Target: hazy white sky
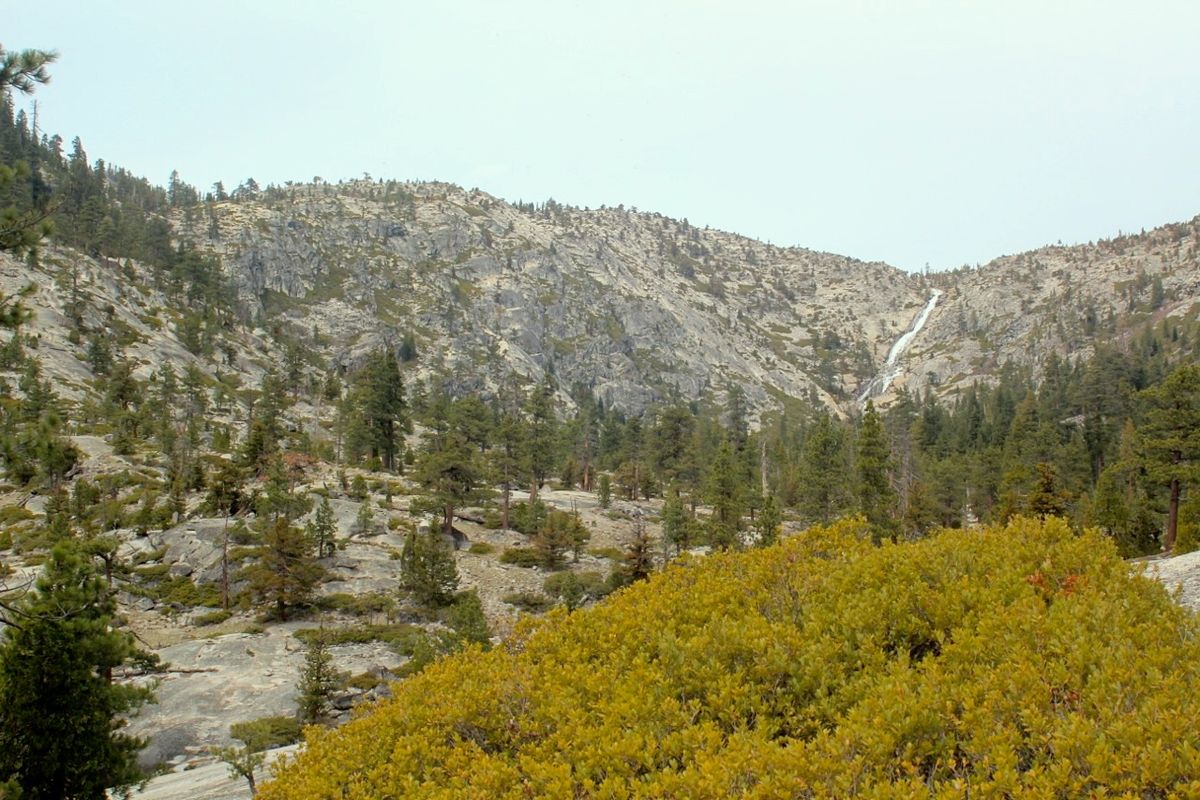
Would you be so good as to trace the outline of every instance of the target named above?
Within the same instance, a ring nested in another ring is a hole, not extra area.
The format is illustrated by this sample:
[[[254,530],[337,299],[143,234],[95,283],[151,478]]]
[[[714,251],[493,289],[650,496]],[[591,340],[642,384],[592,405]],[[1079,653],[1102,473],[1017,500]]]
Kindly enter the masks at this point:
[[[251,175],[260,183],[362,176],[445,180],[515,199],[634,206],[784,244],[797,244],[915,269],[977,262],[1054,241],[1085,241],[1200,214],[1200,1],[1094,0],[708,2],[695,0],[337,2],[110,1],[0,2],[0,41],[9,49],[36,47],[60,50],[52,84],[39,91],[41,129],[83,139],[87,151],[163,184],[172,169],[203,190],[220,178],[230,188]]]

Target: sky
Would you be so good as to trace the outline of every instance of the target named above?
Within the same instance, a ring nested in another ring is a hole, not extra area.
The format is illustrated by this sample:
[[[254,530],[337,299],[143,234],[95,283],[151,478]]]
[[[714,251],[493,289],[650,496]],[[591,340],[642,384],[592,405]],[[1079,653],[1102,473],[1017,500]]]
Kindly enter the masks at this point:
[[[1200,212],[1200,3],[1193,0],[891,0],[598,1],[448,0],[373,2],[95,0],[46,3],[0,1],[0,41],[6,49],[56,49],[52,82],[36,93],[40,130],[82,140],[87,153],[164,184],[173,168],[204,192],[220,179],[229,190],[251,176],[261,184],[362,177],[448,181],[515,201],[555,200],[583,207],[622,204],[770,241],[878,260],[910,270],[951,268],[1053,243],[1084,242],[1191,218]]]

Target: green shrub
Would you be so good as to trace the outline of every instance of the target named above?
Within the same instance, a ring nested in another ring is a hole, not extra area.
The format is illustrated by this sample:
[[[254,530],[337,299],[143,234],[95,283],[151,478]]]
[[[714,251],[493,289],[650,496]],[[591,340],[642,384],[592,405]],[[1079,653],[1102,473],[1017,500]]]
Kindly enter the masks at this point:
[[[533,548],[519,548],[507,548],[501,553],[500,562],[506,564],[511,564],[527,568],[542,566],[544,562],[544,558],[542,554]]]
[[[216,625],[226,621],[231,618],[232,612],[225,610],[219,610],[198,615],[194,619],[194,623],[198,626],[207,626]]]
[[[241,562],[246,560],[258,558],[262,552],[260,546],[235,546],[230,548],[227,553],[228,561],[232,564]]]
[[[242,522],[238,522],[229,529],[229,537],[232,544],[245,546],[252,545],[256,545],[261,543],[261,536],[255,532]]]
[[[469,548],[468,552],[475,555],[488,555],[494,553],[496,549],[495,546],[487,542],[473,542]]]
[[[166,575],[169,571],[171,565],[164,563],[155,564],[135,567],[133,573],[138,577],[149,580],[156,580]]]
[[[50,528],[42,525],[30,528],[18,528],[12,529],[13,535],[12,549],[17,553],[22,554],[50,549],[54,543],[54,535]]]
[[[138,552],[133,558],[131,563],[135,566],[139,566],[148,562],[161,560],[165,555],[168,548],[164,546],[151,551],[146,551]]]
[[[36,515],[25,507],[14,505],[10,505],[0,507],[0,526],[7,526],[16,523],[34,519]]]
[[[150,586],[142,587],[136,592],[161,602],[186,606],[201,606],[217,608],[221,605],[220,588],[214,583],[196,584],[189,577],[164,575]],[[152,569],[155,567],[142,567],[141,569]]]
[[[510,593],[503,596],[502,601],[530,613],[541,613],[552,607],[554,603],[551,599],[542,593],[523,591],[522,592]]]
[[[230,726],[230,733],[232,737],[243,742],[248,749],[255,752],[283,746],[298,742],[302,734],[302,724],[293,716],[271,716],[234,724]]]
[[[578,572],[565,571],[549,575],[543,583],[544,592],[570,609],[575,609],[588,602],[602,598],[612,590],[609,583],[601,573],[592,571]]]
[[[624,551],[615,547],[598,547],[596,548],[590,548],[586,551],[592,555],[599,558],[605,558],[616,562],[620,562],[624,560]]]
[[[385,682],[377,675],[370,672],[364,672],[350,677],[347,683],[348,687],[368,691]]]
[[[327,611],[339,611],[356,616],[364,616],[389,612],[395,608],[396,602],[391,595],[381,592],[370,592],[361,594],[341,593],[335,593],[319,596],[315,602],[316,608]]]
[[[398,648],[402,651],[409,647],[411,638],[424,632],[415,625],[401,623],[384,625],[361,625],[337,628],[306,628],[297,630],[293,635],[307,644],[321,637],[327,645],[358,644],[380,641]]]
[[[539,500],[531,504],[523,501],[513,504],[510,509],[510,524],[513,529],[528,535],[533,535],[540,529],[547,516],[549,508]]]

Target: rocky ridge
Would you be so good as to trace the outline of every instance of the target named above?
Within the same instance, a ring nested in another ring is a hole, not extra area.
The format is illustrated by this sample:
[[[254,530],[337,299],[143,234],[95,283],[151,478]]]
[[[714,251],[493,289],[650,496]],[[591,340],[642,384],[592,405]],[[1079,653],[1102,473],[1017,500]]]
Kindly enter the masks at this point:
[[[756,410],[776,406],[782,397],[809,399],[833,407],[864,379],[926,300],[924,280],[884,265],[795,248],[782,248],[652,214],[622,209],[581,210],[552,203],[536,210],[514,206],[483,193],[443,184],[380,184],[361,182],[291,186],[248,200],[215,203],[206,218],[177,219],[178,230],[221,255],[243,301],[268,319],[276,315],[330,336],[333,359],[350,362],[369,348],[413,334],[423,354],[420,369],[455,374],[466,389],[496,389],[512,372],[535,381],[551,369],[564,386],[582,384],[613,405],[635,412],[666,398],[692,399],[739,384]]]
[[[205,214],[176,215],[176,231],[221,254],[243,302],[264,318],[281,317],[328,335],[333,360],[352,363],[371,347],[412,334],[422,354],[419,371],[453,373],[465,389],[495,390],[514,374],[535,381],[552,370],[563,386],[584,385],[613,405],[635,413],[664,398],[692,399],[739,384],[756,412],[774,408],[789,396],[848,411],[879,371],[891,346],[912,324],[935,288],[945,294],[899,365],[885,404],[900,388],[950,391],[991,375],[1007,362],[1034,366],[1051,351],[1069,359],[1088,355],[1097,336],[1133,331],[1165,314],[1193,315],[1200,292],[1200,258],[1196,244],[1200,219],[1086,245],[1050,247],[997,259],[981,267],[925,276],[831,254],[776,246],[629,208],[577,209],[550,201],[541,206],[513,205],[483,192],[441,183],[361,182],[298,184],[208,206]]]
[[[1072,361],[1092,354],[1098,339],[1123,343],[1166,318],[1196,320],[1200,306],[1200,216],[1188,222],[1168,225],[1146,232],[1075,246],[1058,245],[998,258],[978,268],[931,276],[931,281],[946,293],[904,360],[904,374],[896,384],[914,390],[932,387],[943,394],[993,374],[1007,362],[1036,369],[1051,352]]]

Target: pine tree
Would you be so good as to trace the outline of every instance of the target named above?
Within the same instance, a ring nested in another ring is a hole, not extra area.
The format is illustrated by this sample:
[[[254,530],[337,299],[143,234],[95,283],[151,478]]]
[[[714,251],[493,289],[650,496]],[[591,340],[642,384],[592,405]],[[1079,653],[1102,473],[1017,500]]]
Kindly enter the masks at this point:
[[[754,524],[757,535],[757,544],[762,547],[771,546],[778,541],[780,527],[782,523],[782,516],[777,503],[773,495],[767,495],[762,501],[757,515],[755,519]]]
[[[333,555],[336,545],[335,538],[337,527],[332,508],[327,495],[323,495],[315,513],[313,520],[307,525],[307,532],[315,547],[317,558],[325,558]]]
[[[720,446],[709,472],[706,489],[706,498],[713,510],[710,522],[710,540],[712,545],[720,549],[728,549],[736,545],[741,528],[742,500],[743,491],[730,442],[726,439]]]
[[[15,203],[0,209],[0,252],[9,252],[19,256],[27,252],[36,252],[37,245],[43,237],[50,234],[52,228],[48,219],[51,212],[44,201],[31,208],[23,208]],[[7,51],[0,45],[0,103],[7,106],[14,91],[24,94],[32,93],[37,85],[49,82],[50,77],[46,67],[57,59],[57,53],[31,49],[20,51]],[[0,196],[8,198],[10,188],[19,182],[26,182],[35,179],[36,172],[26,160],[0,164]],[[19,294],[0,297],[0,327],[13,327],[22,317]]]
[[[604,473],[599,477],[597,494],[600,507],[607,509],[611,503],[611,478],[608,473]]]
[[[31,95],[37,85],[47,84],[51,80],[46,67],[57,59],[58,54],[53,51],[30,49],[19,51],[7,51],[0,46],[0,97],[7,97],[12,90]]]
[[[938,525],[938,510],[936,499],[931,493],[924,481],[916,480],[910,485],[906,504],[901,520],[902,531],[907,538],[914,539],[921,537]]]
[[[1163,539],[1163,549],[1168,552],[1173,549],[1177,533],[1180,500],[1184,487],[1196,481],[1200,474],[1200,366],[1188,365],[1175,370],[1163,383],[1142,393],[1148,404],[1146,421],[1141,430],[1146,468],[1151,479],[1169,488],[1167,524]]]
[[[677,488],[673,488],[668,494],[662,509],[662,528],[663,536],[677,552],[682,552],[690,547],[691,527],[682,499]]]
[[[467,434],[470,408],[454,404],[435,413],[425,447],[418,458],[413,477],[424,489],[424,497],[414,502],[413,510],[435,512],[439,515],[443,536],[457,541],[453,523],[456,510],[485,498],[488,494],[482,484],[486,472],[479,455],[468,439]]]
[[[370,498],[362,499],[357,512],[355,520],[355,528],[358,534],[369,534],[373,531],[375,523],[374,512],[372,506],[372,502]]]
[[[453,553],[437,532],[423,533],[412,531],[406,537],[400,560],[400,589],[421,606],[433,608],[444,606],[451,602],[459,580]]]
[[[528,418],[527,440],[525,454],[527,461],[526,467],[530,482],[530,502],[535,501],[538,492],[557,461],[558,423],[555,413],[554,402],[555,390],[551,377],[549,373],[531,395],[526,409]]]
[[[670,406],[662,412],[650,436],[653,467],[658,476],[665,482],[693,480],[696,470],[691,449],[695,424],[695,418],[685,406]]]
[[[464,642],[482,645],[484,649],[489,649],[491,633],[477,591],[474,589],[458,594],[448,612],[448,622],[455,632]]]
[[[533,539],[533,547],[540,554],[543,565],[550,569],[557,569],[563,566],[565,554],[570,551],[575,553],[578,561],[578,554],[588,537],[588,532],[575,514],[552,509],[546,516]]]
[[[653,558],[652,545],[643,519],[640,515],[635,518],[635,527],[634,536],[626,550],[619,572],[619,583],[625,585],[647,578],[653,570]]]
[[[231,461],[222,460],[220,465],[215,471],[209,486],[207,505],[223,517],[221,572],[221,600],[223,609],[229,609],[229,518],[240,509],[243,478],[241,470]]]
[[[891,456],[885,433],[872,401],[868,400],[864,413],[857,442],[857,471],[860,508],[872,526],[876,540],[883,536],[895,537],[895,525],[890,513],[896,495],[890,483]]]
[[[246,437],[242,446],[241,465],[257,474],[265,471],[273,458],[279,451],[283,432],[281,420],[282,402],[284,395],[280,381],[274,373],[268,372],[262,380],[258,398],[255,404]]]
[[[138,650],[128,633],[114,628],[116,608],[113,594],[82,554],[66,543],[53,548],[33,593],[20,602],[3,604],[3,637],[0,641],[0,784],[11,779],[20,787],[24,800],[60,800],[64,798],[104,798],[106,788],[126,786],[140,779],[135,757],[144,742],[121,732],[123,715],[151,698],[149,690],[112,682],[112,670],[130,661],[152,662],[152,657]]]
[[[351,389],[343,405],[343,411],[351,417],[347,437],[347,450],[353,461],[367,453],[372,458],[378,458],[384,469],[397,470],[401,467],[403,451],[401,434],[410,428],[403,381],[394,353],[389,348],[372,353],[365,365],[354,377]]]
[[[311,508],[312,499],[306,494],[298,494],[295,489],[299,472],[289,468],[283,456],[276,454],[270,458],[267,467],[265,490],[257,496],[256,513],[272,519],[280,517],[292,520],[302,516]]]
[[[341,677],[333,664],[333,660],[328,648],[323,629],[307,643],[305,661],[297,688],[298,694],[299,718],[303,724],[317,724],[324,721],[330,709],[330,698]]]
[[[1057,472],[1053,465],[1045,462],[1039,462],[1035,467],[1037,475],[1034,487],[1030,494],[1028,502],[1030,512],[1040,517],[1053,516],[1065,516],[1067,509],[1067,494],[1060,488]]]
[[[1152,510],[1139,435],[1131,421],[1126,420],[1120,435],[1118,453],[1114,462],[1103,470],[1098,478],[1091,506],[1090,523],[1099,526],[1115,540],[1122,555],[1129,557],[1144,555],[1158,549],[1160,532],[1158,519]]]
[[[496,444],[489,452],[489,472],[492,482],[500,484],[502,493],[501,512],[501,526],[506,530],[510,528],[511,494],[519,474],[526,440],[524,423],[517,414],[502,410],[497,412],[497,419],[494,425]]]
[[[260,601],[272,605],[276,619],[286,620],[289,609],[308,602],[323,571],[312,557],[311,544],[303,532],[289,522],[287,516],[279,516],[267,527],[258,562],[246,568],[251,590]]]
[[[819,413],[811,427],[803,445],[800,468],[800,510],[809,523],[828,524],[850,508],[849,495],[846,478],[849,471],[846,455],[845,437],[843,431],[827,413]]]

